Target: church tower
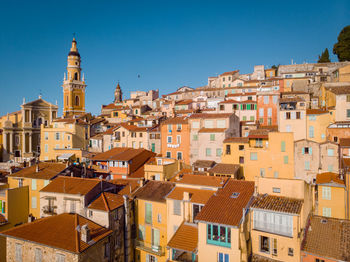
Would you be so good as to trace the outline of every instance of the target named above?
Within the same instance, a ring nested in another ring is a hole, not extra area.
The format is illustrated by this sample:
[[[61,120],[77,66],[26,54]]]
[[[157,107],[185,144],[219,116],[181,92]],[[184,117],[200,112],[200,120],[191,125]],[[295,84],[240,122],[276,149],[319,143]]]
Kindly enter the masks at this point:
[[[122,102],[122,91],[120,87],[119,82],[118,83],[114,93],[115,98],[114,100],[114,104],[116,104]]]
[[[68,75],[64,74],[63,89],[63,100],[64,104],[63,109],[63,113],[64,117],[69,117],[75,115],[80,115],[85,113],[85,87],[86,87],[84,78],[81,74],[81,60],[80,55],[77,48],[77,41],[73,37],[72,46],[68,55],[67,68],[67,74]]]

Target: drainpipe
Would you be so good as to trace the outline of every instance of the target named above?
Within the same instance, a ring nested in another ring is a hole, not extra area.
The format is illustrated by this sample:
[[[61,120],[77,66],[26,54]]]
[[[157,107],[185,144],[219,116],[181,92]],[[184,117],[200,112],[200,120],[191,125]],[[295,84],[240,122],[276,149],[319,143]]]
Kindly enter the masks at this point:
[[[130,211],[130,206],[129,199],[128,195],[123,195],[124,201],[124,214],[125,218],[124,225],[124,256],[125,260],[123,260],[127,262],[131,261],[132,258],[131,253],[132,245],[131,230]]]

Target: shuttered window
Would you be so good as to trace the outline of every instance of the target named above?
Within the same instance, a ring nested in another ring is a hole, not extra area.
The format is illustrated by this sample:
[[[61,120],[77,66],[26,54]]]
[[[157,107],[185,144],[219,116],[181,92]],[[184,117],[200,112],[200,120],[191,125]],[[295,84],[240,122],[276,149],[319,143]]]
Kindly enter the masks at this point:
[[[152,204],[150,203],[145,203],[145,222],[148,224],[152,224]]]

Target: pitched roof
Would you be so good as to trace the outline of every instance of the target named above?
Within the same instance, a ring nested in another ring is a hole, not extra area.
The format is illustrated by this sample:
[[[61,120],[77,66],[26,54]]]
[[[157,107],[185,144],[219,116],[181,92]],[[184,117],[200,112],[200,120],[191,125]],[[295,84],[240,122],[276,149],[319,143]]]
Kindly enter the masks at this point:
[[[197,248],[198,244],[198,226],[199,225],[185,222],[183,222],[170,240],[167,246],[171,248],[173,248],[181,250],[190,252],[194,252]]]
[[[113,160],[118,161],[128,161],[135,158],[140,156],[151,157],[156,154],[145,149],[137,149],[125,147],[120,147],[122,148],[114,148],[108,151],[101,153],[98,154],[91,159],[98,162],[98,160],[105,161]]]
[[[185,174],[178,178],[175,178],[171,181],[177,184],[196,185],[202,186],[217,187],[222,187],[225,185],[229,178],[212,176],[202,175]]]
[[[172,192],[167,196],[168,199],[183,200],[184,198],[184,192],[189,193],[190,197],[190,203],[206,204],[210,197],[216,192],[213,190],[199,189],[195,189],[186,187],[176,186]]]
[[[225,72],[220,75],[220,76],[231,75],[235,74],[239,72],[239,70],[235,70],[233,71]]]
[[[124,200],[121,194],[115,194],[107,192],[102,192],[98,197],[89,204],[88,208],[93,209],[95,209],[109,212],[123,205],[124,204]]]
[[[175,118],[170,118],[162,122],[162,125],[173,124],[187,124],[188,122],[188,118],[186,117],[173,117]]]
[[[35,220],[34,222],[24,224],[2,232],[3,235],[16,238],[30,241],[56,248],[58,248],[76,253],[80,253],[112,233],[112,230],[109,230],[77,214],[71,214],[66,213],[58,215],[52,216]],[[91,235],[91,242],[87,243],[81,240],[80,233],[77,229],[78,226],[82,226],[87,224]]]
[[[147,130],[147,128],[145,127],[140,127],[138,126],[125,123],[121,123],[119,127],[119,128],[122,127],[130,131],[135,132],[146,132]]]
[[[305,236],[302,242],[301,250],[307,252],[316,256],[320,256],[326,258],[339,261],[350,261],[350,220],[345,220],[327,217],[327,218],[319,216],[311,216],[308,222],[308,224],[305,230]]]
[[[350,94],[350,85],[343,85],[345,86],[330,87],[326,87],[327,90],[335,94],[335,95],[339,95]]]
[[[205,168],[212,167],[216,162],[212,160],[196,160],[193,164],[193,166],[197,167],[201,167]]]
[[[345,185],[345,181],[344,180],[340,179],[339,174],[331,172],[324,172],[326,173],[321,173],[316,175],[316,184],[331,184],[335,183],[336,184]]]
[[[222,133],[226,131],[226,128],[202,128],[197,132],[202,133]]]
[[[36,172],[36,166],[38,165],[34,165],[30,167],[25,168],[15,173],[8,175],[10,177],[33,178],[31,179],[43,179],[47,180],[51,179],[56,176],[64,170],[66,169],[66,165],[61,163],[40,162],[39,165],[39,172]]]
[[[181,100],[177,102],[176,101],[176,105],[187,105],[192,103],[194,101],[192,99],[188,99],[186,100]]]
[[[207,171],[210,173],[224,174],[235,175],[239,171],[240,167],[240,165],[236,164],[230,164],[218,163],[212,168]]]
[[[271,131],[268,129],[258,129],[254,130],[250,130],[248,137],[249,138],[266,138],[264,139],[268,138],[268,133]]]
[[[195,113],[197,114],[192,114],[189,118],[193,119],[198,118],[205,118],[203,119],[212,118],[227,118],[231,116],[233,114],[229,113],[212,113],[214,114],[208,113],[209,114],[205,113]]]
[[[320,109],[307,109],[306,112],[307,115],[313,115],[324,114],[329,112],[328,110]]]
[[[139,199],[152,201],[159,202],[165,202],[165,196],[173,189],[175,185],[174,184],[170,182],[158,181],[151,180],[142,187],[137,190],[134,195],[134,197]]]
[[[294,214],[300,214],[302,206],[304,201],[300,199],[296,199],[292,198],[284,197],[269,195],[266,194],[262,195],[260,194],[255,198],[253,203],[252,204],[252,208],[262,209],[274,211],[287,213]]]
[[[253,195],[254,191],[254,182],[248,181],[229,179],[224,188],[218,190],[216,194],[212,196],[203,208],[196,218],[197,221],[202,221],[221,224],[234,226],[238,226],[243,216],[243,208],[246,208]],[[233,198],[233,193],[235,194]]]
[[[111,103],[107,105],[102,105],[102,108],[105,109],[114,109],[118,110],[120,109],[124,109],[124,107],[120,105],[116,105],[113,103]]]
[[[249,143],[249,138],[245,137],[229,137],[231,138],[227,138],[222,142],[227,143]]]
[[[71,177],[60,176],[55,179],[49,184],[39,191],[42,192],[50,192],[59,193],[74,194],[85,195],[98,185],[101,181],[97,179],[89,179],[85,178]]]

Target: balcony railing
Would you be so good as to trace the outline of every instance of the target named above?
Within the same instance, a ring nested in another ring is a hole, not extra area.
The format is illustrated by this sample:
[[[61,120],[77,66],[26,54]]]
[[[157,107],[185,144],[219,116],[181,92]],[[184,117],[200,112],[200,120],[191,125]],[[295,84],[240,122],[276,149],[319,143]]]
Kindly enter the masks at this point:
[[[57,213],[56,214],[55,209],[57,209],[57,206],[50,206],[46,205],[48,206],[43,206],[43,210],[42,208],[44,214],[51,215],[56,215]]]
[[[151,253],[152,253],[156,255],[161,256],[165,255],[165,251],[164,247],[160,246],[156,246],[146,242],[139,240],[135,239],[135,248],[138,249]]]

